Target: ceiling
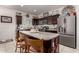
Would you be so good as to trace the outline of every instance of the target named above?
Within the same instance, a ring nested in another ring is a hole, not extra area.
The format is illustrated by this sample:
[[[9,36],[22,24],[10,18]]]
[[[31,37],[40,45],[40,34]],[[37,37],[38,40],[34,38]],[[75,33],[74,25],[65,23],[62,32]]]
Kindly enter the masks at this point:
[[[30,13],[36,15],[46,11],[54,10],[61,7],[66,6],[64,5],[22,5],[24,6],[18,5],[0,5],[0,7],[4,7],[17,10],[22,11],[28,13]],[[35,11],[34,12],[34,10],[35,10]]]

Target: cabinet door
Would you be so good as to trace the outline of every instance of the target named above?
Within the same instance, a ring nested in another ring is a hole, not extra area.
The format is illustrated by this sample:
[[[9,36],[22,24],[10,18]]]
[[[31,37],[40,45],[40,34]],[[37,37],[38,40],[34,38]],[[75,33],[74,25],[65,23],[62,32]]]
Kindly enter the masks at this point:
[[[55,17],[53,17],[53,21],[52,22],[53,24],[57,24],[57,18]]]
[[[51,25],[52,23],[52,17],[48,17],[48,24]]]
[[[52,24],[57,24],[57,20],[58,16],[56,15],[52,17]]]
[[[22,16],[16,16],[16,23],[17,25],[22,24]]]
[[[39,19],[33,19],[32,22],[33,25],[38,25],[38,23]]]
[[[43,20],[41,18],[39,21],[39,25],[43,25]]]
[[[46,24],[48,24],[48,20],[46,19],[44,19],[43,22],[44,26]]]

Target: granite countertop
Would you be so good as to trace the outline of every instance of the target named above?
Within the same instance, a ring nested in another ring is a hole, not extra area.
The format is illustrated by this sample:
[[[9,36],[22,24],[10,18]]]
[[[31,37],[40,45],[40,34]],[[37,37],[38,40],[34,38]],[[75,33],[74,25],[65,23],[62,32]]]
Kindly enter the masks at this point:
[[[24,31],[20,31],[20,33],[24,33],[23,34],[31,36],[39,39],[48,40],[55,38],[59,36],[59,34],[46,32],[36,32]]]

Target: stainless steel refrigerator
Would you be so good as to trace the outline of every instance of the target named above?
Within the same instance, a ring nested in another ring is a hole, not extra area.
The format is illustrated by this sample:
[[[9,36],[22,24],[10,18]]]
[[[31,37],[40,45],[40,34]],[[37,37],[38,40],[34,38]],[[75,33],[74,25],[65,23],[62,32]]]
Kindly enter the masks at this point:
[[[67,16],[65,17],[61,15],[60,17],[59,15],[58,22],[58,32],[60,35],[60,44],[73,48],[76,48],[76,16]]]

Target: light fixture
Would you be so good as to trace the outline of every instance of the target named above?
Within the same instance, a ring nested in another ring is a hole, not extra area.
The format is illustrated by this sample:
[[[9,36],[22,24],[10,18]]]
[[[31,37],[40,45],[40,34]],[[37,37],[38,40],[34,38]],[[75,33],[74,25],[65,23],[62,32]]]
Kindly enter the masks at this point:
[[[37,10],[35,9],[32,11],[37,12]]]

